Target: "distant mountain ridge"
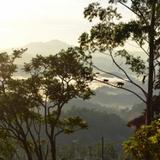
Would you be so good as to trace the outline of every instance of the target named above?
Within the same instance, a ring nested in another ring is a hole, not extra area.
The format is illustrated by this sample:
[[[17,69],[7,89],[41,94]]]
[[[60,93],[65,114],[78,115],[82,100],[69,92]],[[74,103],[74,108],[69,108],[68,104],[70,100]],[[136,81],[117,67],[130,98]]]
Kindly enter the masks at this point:
[[[28,52],[30,52],[32,54],[43,54],[41,55],[55,54],[61,50],[62,49],[67,49],[67,48],[72,45],[70,45],[62,41],[58,40],[50,40],[52,41],[42,42],[36,42],[30,43],[22,47],[24,48],[28,48]]]
[[[67,49],[67,48],[72,46],[62,41],[58,40],[54,39],[56,40],[53,40],[45,42],[33,42],[23,46],[18,47],[18,49],[21,48],[27,48],[27,51],[23,54],[22,58],[17,61],[18,64],[23,64],[24,62],[28,62],[34,57],[38,54],[41,55],[45,56],[53,54],[53,55],[57,53],[63,49]],[[6,51],[11,51],[11,49],[7,49]],[[16,49],[15,47],[14,49]]]
[[[89,100],[92,104],[96,104],[107,107],[123,107],[121,108],[129,107],[133,106],[135,104],[140,103],[139,99],[128,92],[127,92],[123,90],[111,87],[107,87],[107,85],[102,85],[104,86],[98,87],[95,90],[96,96],[95,96]],[[20,67],[21,68],[24,62],[28,62],[34,57],[38,54],[45,56],[52,54],[53,55],[57,53],[62,49],[66,49],[72,46],[65,42],[58,40],[50,40],[52,41],[42,42],[35,42],[19,47],[20,48],[28,48],[28,50],[23,54],[22,58],[17,61],[17,62]],[[106,71],[108,71],[116,74],[122,77],[124,76],[116,67],[113,63],[109,56],[105,56],[97,53],[93,58],[93,63],[100,68]],[[139,89],[138,89],[134,86],[130,84],[125,83],[125,87],[133,90],[137,93],[140,93]],[[134,81],[144,88],[145,87],[142,83],[141,81],[132,77]],[[19,76],[25,76],[25,75],[22,70],[19,69],[19,73],[16,74]],[[108,75],[102,74],[102,77],[107,78],[112,78]],[[121,59],[117,59],[118,63],[121,63]],[[132,73],[127,70],[128,73],[132,76],[132,74]],[[126,66],[125,69],[127,68]],[[98,84],[93,84],[96,85]]]

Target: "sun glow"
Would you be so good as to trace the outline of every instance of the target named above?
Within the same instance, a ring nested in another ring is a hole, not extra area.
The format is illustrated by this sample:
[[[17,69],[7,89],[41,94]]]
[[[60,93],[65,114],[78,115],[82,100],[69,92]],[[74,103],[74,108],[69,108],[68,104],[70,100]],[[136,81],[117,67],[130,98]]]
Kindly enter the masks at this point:
[[[84,18],[83,14],[84,8],[88,6],[88,4],[94,1],[94,0],[53,0],[0,0],[0,49],[5,48],[10,48],[22,46],[28,43],[35,41],[48,41],[54,39],[58,39],[74,45],[77,44],[77,40],[81,33],[88,31],[91,26],[91,24]]]

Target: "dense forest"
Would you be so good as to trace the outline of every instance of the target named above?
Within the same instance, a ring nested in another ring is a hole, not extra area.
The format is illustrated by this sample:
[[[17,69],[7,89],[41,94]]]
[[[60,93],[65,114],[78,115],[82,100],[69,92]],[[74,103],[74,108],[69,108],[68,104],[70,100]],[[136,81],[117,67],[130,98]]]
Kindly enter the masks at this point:
[[[84,9],[84,18],[88,20],[92,25],[90,29],[79,36],[77,46],[69,45],[56,40],[45,43],[32,43],[20,49],[14,49],[10,52],[6,51],[0,53],[0,159],[5,160],[113,160],[160,160],[160,91],[160,4],[159,0],[148,0],[144,1],[132,0],[109,0],[103,2],[99,1],[88,4]],[[119,11],[119,5],[131,12],[134,16],[125,21],[125,16]],[[131,50],[127,47],[128,43],[136,44],[140,51],[138,52]],[[40,54],[33,54],[37,50]]]

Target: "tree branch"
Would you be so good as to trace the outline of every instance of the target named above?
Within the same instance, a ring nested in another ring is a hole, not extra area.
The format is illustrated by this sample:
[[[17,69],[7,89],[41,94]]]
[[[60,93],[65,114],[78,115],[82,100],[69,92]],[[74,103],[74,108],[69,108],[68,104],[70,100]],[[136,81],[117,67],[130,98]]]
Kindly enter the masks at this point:
[[[109,85],[113,87],[122,89],[127,91],[133,94],[139,98],[142,102],[146,104],[146,101],[139,95],[135,92],[129,89],[123,87],[119,87],[106,82],[100,81],[102,80],[94,79],[95,80],[102,83]]]
[[[111,55],[112,60],[117,67],[123,72],[128,79],[129,81],[128,82],[134,85],[142,91],[145,97],[147,97],[147,92],[140,86],[132,80],[125,70],[121,67],[120,66],[115,60],[113,56],[111,51],[109,51],[110,53],[110,57]]]
[[[135,12],[135,11],[125,4],[119,1],[119,3],[129,10],[140,18],[143,18],[143,19],[146,23],[147,25],[147,22],[144,18],[141,14],[142,13],[139,14]],[[131,0],[131,1],[132,1],[133,0]]]
[[[54,138],[55,137],[64,132],[64,129],[59,130],[56,134],[55,132]]]
[[[140,15],[138,16],[141,16],[145,22],[147,26],[147,21],[144,16],[140,9],[137,7],[137,6],[136,4],[136,8],[138,11]],[[130,1],[133,3],[134,3],[133,0]]]
[[[148,52],[140,45],[139,45],[137,41],[136,42],[137,44],[147,56],[149,56]]]
[[[115,74],[105,71],[102,69],[92,64],[93,67],[100,71],[104,73],[115,77],[120,79],[124,81],[127,81],[128,83],[128,81],[121,77]]]

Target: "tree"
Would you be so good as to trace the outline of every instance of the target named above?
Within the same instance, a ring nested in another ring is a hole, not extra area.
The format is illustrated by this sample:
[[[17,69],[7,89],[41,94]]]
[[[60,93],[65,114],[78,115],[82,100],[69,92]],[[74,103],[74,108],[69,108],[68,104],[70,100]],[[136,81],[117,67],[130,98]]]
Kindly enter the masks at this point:
[[[160,122],[158,119],[157,121],[153,121],[150,125],[146,126],[141,126],[141,128],[140,129],[136,131],[134,136],[129,138],[123,145],[124,149],[125,152],[127,157],[131,157],[134,160],[140,160],[144,159],[155,160],[159,160],[160,158],[160,151],[159,153],[160,147],[160,140],[159,142],[160,136]]]
[[[26,64],[25,71],[31,74],[31,84],[30,88],[37,97],[37,101],[42,107],[44,114],[45,128],[45,132],[48,138],[50,145],[51,156],[53,160],[57,159],[56,158],[56,136],[63,132],[68,133],[73,132],[76,125],[82,128],[86,127],[85,123],[78,117],[74,118],[70,118],[66,121],[60,121],[61,112],[64,105],[70,100],[74,98],[79,97],[84,99],[88,99],[92,92],[88,86],[88,82],[92,80],[92,69],[89,65],[88,60],[89,57],[86,57],[83,51],[79,48],[70,48],[66,51],[62,51],[55,56],[50,56],[45,58],[40,56],[32,60],[31,64]],[[40,92],[44,93],[41,95],[38,93]]]
[[[25,151],[28,160],[38,159],[39,160],[44,160],[49,158],[53,160],[56,160],[56,138],[59,134],[64,133],[69,134],[80,129],[87,128],[87,123],[77,116],[68,117],[64,118],[60,116],[64,105],[72,99],[77,97],[87,99],[93,94],[88,85],[88,84],[92,79],[92,69],[89,62],[91,58],[86,56],[80,48],[76,47],[74,48],[70,48],[65,51],[64,50],[53,56],[44,57],[39,55],[35,58],[33,58],[31,62],[25,65],[24,70],[27,75],[27,79],[15,79],[13,76],[16,70],[16,66],[12,60],[12,56],[16,58],[13,53],[10,57],[7,53],[0,55],[4,59],[1,63],[0,73],[1,71],[0,108],[0,128],[8,133],[8,137],[12,138],[18,142],[20,147]],[[19,50],[18,55],[21,53]]]
[[[85,51],[93,52],[98,51],[106,55],[110,55],[113,62],[124,75],[124,77],[119,76],[112,73],[108,72],[93,65],[97,69],[107,74],[112,75],[120,79],[137,87],[142,92],[143,96],[128,88],[121,86],[116,86],[130,92],[137,96],[142,102],[146,104],[146,112],[145,123],[150,124],[154,117],[154,111],[152,106],[153,100],[153,91],[159,89],[159,71],[160,65],[159,61],[160,51],[160,15],[159,17],[160,9],[160,4],[158,0],[149,0],[143,1],[133,0],[129,1],[125,0],[109,0],[108,3],[109,6],[106,8],[102,7],[99,3],[91,3],[84,11],[84,15],[89,21],[93,21],[95,19],[99,22],[91,28],[90,33],[83,33],[79,39],[80,45],[83,49]],[[147,83],[148,89],[146,90],[140,85],[136,83],[125,69],[117,63],[117,56],[123,59],[125,63],[134,74],[143,79],[142,82]],[[123,22],[121,15],[117,10],[116,3],[121,5],[130,11],[135,14],[136,18],[127,22]],[[144,53],[146,60],[142,59],[142,55],[136,56],[124,47],[128,40],[134,41]],[[113,85],[108,82],[104,82],[109,85]]]
[[[1,130],[0,133],[0,145],[1,143],[0,148],[0,160],[10,160],[17,155],[16,150],[15,144],[16,146],[16,144],[12,139],[8,138],[7,134],[8,133],[3,130]],[[17,158],[18,160],[18,157]]]

